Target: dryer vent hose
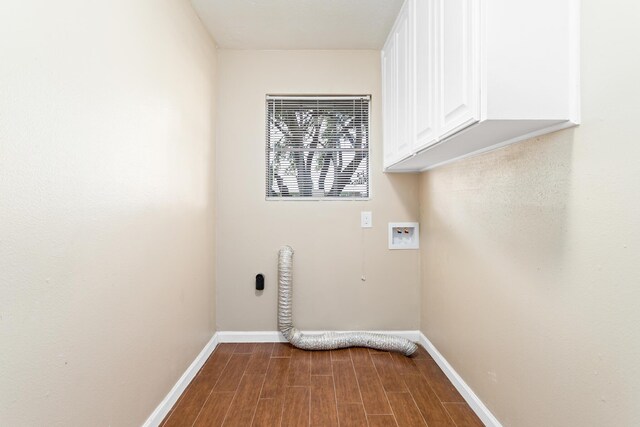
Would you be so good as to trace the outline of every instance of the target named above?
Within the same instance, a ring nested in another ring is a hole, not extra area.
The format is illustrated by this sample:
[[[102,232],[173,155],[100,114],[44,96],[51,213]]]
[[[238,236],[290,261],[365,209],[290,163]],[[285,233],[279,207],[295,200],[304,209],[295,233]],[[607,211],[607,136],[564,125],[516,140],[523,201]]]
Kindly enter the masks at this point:
[[[293,346],[306,350],[326,350],[353,347],[367,347],[379,350],[400,352],[407,356],[412,355],[417,349],[417,345],[413,342],[404,338],[377,333],[363,332],[329,332],[321,334],[315,334],[303,333],[294,327],[292,321],[292,269],[293,249],[289,246],[284,246],[279,250],[278,273],[278,322],[279,330]]]

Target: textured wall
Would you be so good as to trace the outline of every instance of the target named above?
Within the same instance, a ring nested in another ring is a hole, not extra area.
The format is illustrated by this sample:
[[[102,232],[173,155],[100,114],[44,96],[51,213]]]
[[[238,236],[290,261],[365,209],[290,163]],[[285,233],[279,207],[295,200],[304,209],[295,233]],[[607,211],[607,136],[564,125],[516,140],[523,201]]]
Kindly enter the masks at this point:
[[[289,243],[294,249],[294,319],[297,326],[306,329],[416,329],[419,324],[419,251],[388,251],[387,246],[387,222],[392,221],[416,221],[418,216],[418,175],[386,175],[382,173],[380,82],[379,51],[247,51],[219,50],[217,161],[217,318],[219,330],[276,330],[277,288],[276,262],[278,247]],[[372,94],[371,139],[372,199],[367,201],[265,201],[265,94]],[[266,275],[266,288],[262,296],[254,293],[254,277],[259,271]],[[360,210],[373,211],[373,229],[360,229]],[[359,280],[364,273],[366,282]]]
[[[0,286],[0,425],[140,426],[211,337],[214,329],[213,104],[215,47],[186,0],[46,1],[27,0],[0,2]]]
[[[421,176],[422,272],[422,330],[505,426],[640,426],[640,311],[637,306],[640,299],[640,146],[637,135],[640,62],[637,52],[639,4],[625,0],[606,4],[592,0],[582,1],[582,125],[574,130],[563,131],[433,170]]]

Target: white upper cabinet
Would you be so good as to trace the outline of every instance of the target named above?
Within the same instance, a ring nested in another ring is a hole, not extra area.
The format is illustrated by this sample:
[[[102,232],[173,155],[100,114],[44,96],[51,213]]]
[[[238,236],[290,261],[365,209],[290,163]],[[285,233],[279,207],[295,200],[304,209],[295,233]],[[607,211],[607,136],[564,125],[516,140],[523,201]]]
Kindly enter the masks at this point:
[[[384,166],[386,171],[419,171],[521,140],[579,124],[579,0],[539,0],[535,1],[493,0],[406,0],[382,52],[383,87]]]

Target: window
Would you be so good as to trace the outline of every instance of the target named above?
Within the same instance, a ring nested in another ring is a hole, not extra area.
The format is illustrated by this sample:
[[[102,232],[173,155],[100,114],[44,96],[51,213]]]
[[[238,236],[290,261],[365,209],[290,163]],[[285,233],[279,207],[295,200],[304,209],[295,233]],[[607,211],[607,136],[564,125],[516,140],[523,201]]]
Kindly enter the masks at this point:
[[[266,96],[266,199],[365,199],[369,197],[369,96]]]

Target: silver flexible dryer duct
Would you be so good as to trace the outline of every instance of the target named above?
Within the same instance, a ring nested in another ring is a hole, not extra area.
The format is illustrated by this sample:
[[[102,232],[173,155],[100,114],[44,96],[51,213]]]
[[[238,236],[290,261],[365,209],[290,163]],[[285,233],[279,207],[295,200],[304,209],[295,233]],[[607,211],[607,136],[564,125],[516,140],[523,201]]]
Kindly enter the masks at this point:
[[[347,332],[343,333],[331,332],[320,334],[305,334],[294,327],[292,323],[292,267],[293,249],[289,246],[283,246],[279,252],[278,271],[279,275],[278,298],[278,324],[280,331],[289,342],[296,347],[306,350],[325,350],[352,347],[367,347],[384,351],[398,351],[409,357],[417,350],[417,345],[409,340],[399,337],[367,332]]]

